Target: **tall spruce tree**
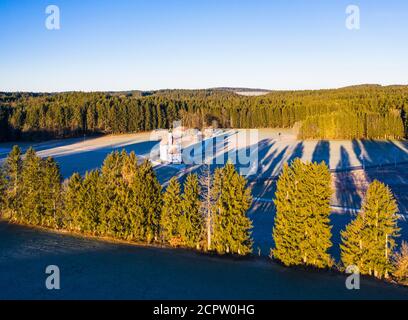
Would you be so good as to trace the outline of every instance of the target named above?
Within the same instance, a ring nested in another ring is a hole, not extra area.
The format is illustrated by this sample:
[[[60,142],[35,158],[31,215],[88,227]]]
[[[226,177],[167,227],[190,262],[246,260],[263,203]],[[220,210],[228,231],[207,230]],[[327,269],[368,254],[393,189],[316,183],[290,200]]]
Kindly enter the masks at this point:
[[[141,240],[141,228],[143,219],[142,218],[141,209],[137,204],[136,198],[139,197],[137,185],[142,181],[139,178],[139,169],[138,160],[134,152],[131,152],[128,156],[124,158],[121,175],[122,175],[122,186],[118,195],[121,200],[120,202],[123,206],[123,237],[127,240]]]
[[[18,221],[29,224],[38,225],[43,224],[45,210],[41,184],[43,180],[42,159],[37,156],[33,148],[29,148],[26,153],[23,162],[22,178],[21,197],[21,216],[17,217]]]
[[[184,184],[184,190],[182,198],[182,209],[183,213],[181,219],[181,234],[184,241],[188,247],[195,248],[199,249],[203,234],[204,221],[202,213],[200,209],[201,204],[200,201],[200,188],[197,174],[189,174]]]
[[[397,218],[398,207],[390,189],[386,185],[376,180],[370,184],[363,202],[362,209],[355,219],[346,228],[341,234],[342,238],[341,251],[341,258],[344,266],[356,265],[362,274],[372,275],[378,278],[388,277],[393,268],[391,257],[394,255],[395,239],[398,235],[399,229],[397,225],[398,216]]]
[[[400,251],[395,254],[393,258],[394,262],[395,269],[393,273],[393,277],[398,281],[398,283],[405,285],[408,285],[408,243],[404,240],[401,245],[401,247]]]
[[[169,184],[163,196],[163,205],[161,215],[161,221],[160,223],[162,240],[169,243],[174,246],[184,245],[180,234],[181,224],[182,206],[180,190],[180,184],[177,179],[173,177],[169,182]]]
[[[82,204],[81,200],[83,196],[82,192],[83,185],[82,187],[83,180],[80,174],[74,173],[65,184],[64,187],[63,197],[64,201],[63,217],[62,220],[64,228],[75,231],[80,231],[81,229],[80,225],[82,210]]]
[[[135,199],[136,205],[141,225],[141,240],[145,240],[149,243],[153,241],[157,241],[159,234],[160,218],[162,207],[162,201],[161,186],[157,179],[157,178],[150,161],[146,160],[139,166],[139,173],[135,182],[135,187],[133,191],[136,196]]]
[[[333,191],[331,187],[331,175],[329,169],[326,164],[323,162],[319,164],[317,163],[305,164],[307,182],[299,185],[299,191],[303,196],[302,207],[304,208],[306,217],[305,222],[305,238],[302,244],[301,248],[303,252],[303,263],[320,268],[330,267],[333,265],[333,261],[328,251],[332,245],[331,238],[332,236],[329,216],[331,211],[330,205],[330,201]]]
[[[42,161],[42,179],[41,184],[39,187],[41,190],[41,198],[43,202],[44,210],[42,224],[48,227],[55,227],[59,228],[63,226],[62,218],[62,214],[61,183],[62,179],[58,165],[53,158],[48,158]]]
[[[332,246],[331,239],[331,228],[329,224],[330,207],[329,203],[332,192],[331,185],[331,177],[327,166],[323,163],[302,163],[300,159],[296,159],[290,166],[285,165],[277,183],[277,189],[274,202],[276,207],[276,213],[273,231],[273,237],[275,245],[271,255],[287,266],[305,264],[321,268],[330,267],[333,263],[332,259],[328,253],[328,249]]]
[[[93,234],[97,234],[99,228],[98,227],[100,223],[100,212],[101,208],[100,204],[105,195],[101,193],[101,178],[99,170],[92,170],[94,171],[87,172],[83,181],[82,186],[80,193],[80,205],[81,211],[79,217],[79,229],[83,232]]]
[[[17,219],[17,216],[19,216],[21,211],[21,198],[22,164],[22,157],[20,148],[16,144],[12,149],[7,158],[5,162],[4,168],[4,172],[7,179],[7,188],[5,198],[5,202],[6,212],[9,217],[12,221]]]
[[[105,159],[101,170],[100,183],[99,185],[101,189],[100,192],[105,195],[100,204],[100,214],[98,227],[100,234],[111,236],[116,236],[123,235],[124,232],[123,227],[125,211],[122,195],[126,188],[122,176],[123,163],[127,157],[125,150],[121,153],[115,151],[108,155]]]
[[[4,171],[2,166],[0,166],[0,217],[2,216],[5,210],[6,196],[7,185],[7,181],[5,176]]]
[[[129,218],[132,206],[132,194],[130,184],[133,179],[134,181],[138,168],[137,159],[134,153],[127,154],[124,149],[121,154],[120,171],[117,176],[114,193],[115,195],[114,202],[110,209],[111,229],[113,229],[112,234],[119,238],[130,240],[131,228]]]
[[[277,186],[276,190],[274,203],[276,208],[276,213],[274,221],[273,234],[273,238],[275,246],[271,253],[277,259],[287,266],[302,264],[302,253],[300,247],[304,233],[302,230],[302,222],[298,214],[299,208],[298,199],[299,193],[297,189],[298,182],[294,168],[294,166],[291,167],[287,164],[285,164],[277,182]]]
[[[245,255],[252,252],[252,246],[253,242],[251,236],[252,222],[247,216],[247,212],[251,205],[252,199],[250,189],[246,187],[246,179],[238,174],[233,164],[227,163],[224,168],[216,170],[214,181],[215,189],[218,194],[217,200],[215,205],[215,209],[213,227],[213,248],[219,253],[233,253],[241,255]]]

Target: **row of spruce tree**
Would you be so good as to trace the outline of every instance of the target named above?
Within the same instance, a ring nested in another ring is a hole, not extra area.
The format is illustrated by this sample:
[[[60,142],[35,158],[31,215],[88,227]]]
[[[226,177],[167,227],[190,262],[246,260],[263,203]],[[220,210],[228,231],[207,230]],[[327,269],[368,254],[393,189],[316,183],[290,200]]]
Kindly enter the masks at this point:
[[[246,179],[238,174],[233,165],[229,163],[212,173],[207,165],[200,174],[189,174],[183,184],[173,177],[164,192],[149,161],[139,162],[134,153],[114,152],[107,156],[100,170],[88,171],[84,177],[76,173],[63,182],[57,163],[51,158],[43,159],[37,156],[33,149],[29,149],[23,158],[19,148],[14,146],[0,171],[0,198],[1,212],[12,222],[41,226],[130,241],[163,244],[200,250],[243,255],[252,253],[253,241],[251,237],[252,224],[246,213],[253,203]],[[331,269],[336,263],[329,253],[331,247],[330,200],[333,191],[329,169],[325,163],[304,163],[297,158],[291,165],[285,165],[277,183],[275,199],[276,213],[273,231],[274,246],[270,255],[287,266],[302,265]],[[360,212],[341,234],[341,265],[336,266],[341,271],[350,266],[356,266],[361,274],[384,278],[392,277],[401,283],[408,284],[408,245],[403,241],[400,253],[396,253],[396,240],[399,235],[397,204],[389,188],[375,180],[368,189]]]
[[[312,266],[318,268],[329,268],[335,266],[335,261],[328,252],[332,245],[331,239],[332,235],[329,216],[331,211],[330,206],[330,199],[332,195],[331,175],[326,163],[304,163],[297,159],[290,166],[286,164],[278,181],[275,201],[276,213],[273,234],[275,246],[271,251],[272,256],[287,266],[302,265]],[[408,246],[404,241],[400,253],[395,252],[396,244],[396,239],[399,235],[397,204],[389,187],[380,182],[375,180],[369,186],[363,202],[361,210],[341,234],[342,241],[340,245],[342,264],[337,266],[341,271],[350,266],[352,270],[358,269],[361,274],[374,276],[378,278],[388,278],[392,276],[401,283],[408,284]]]
[[[239,175],[232,164],[228,163],[222,168],[217,168],[213,174],[208,166],[200,175],[194,174],[188,175],[183,185],[173,177],[164,193],[149,160],[139,162],[134,153],[114,152],[107,156],[100,170],[94,170],[86,173],[84,177],[76,173],[63,182],[57,163],[52,158],[42,159],[30,147],[23,158],[20,148],[14,146],[0,171],[0,197],[1,211],[6,218],[13,222],[66,230],[97,236],[102,236],[131,241],[153,243],[211,251],[244,255],[252,251],[252,243],[250,231],[252,225],[247,213],[252,201],[250,191],[247,187],[245,178]]]

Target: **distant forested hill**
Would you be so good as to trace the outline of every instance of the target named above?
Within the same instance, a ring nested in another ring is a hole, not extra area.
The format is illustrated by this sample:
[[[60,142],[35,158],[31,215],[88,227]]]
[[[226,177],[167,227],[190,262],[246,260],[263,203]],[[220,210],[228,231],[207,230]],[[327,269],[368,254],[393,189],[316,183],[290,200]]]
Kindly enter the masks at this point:
[[[163,90],[147,92],[140,91],[83,93],[79,92],[55,93],[0,93],[0,140],[37,139],[62,138],[95,133],[121,133],[145,131],[160,128],[168,128],[173,120],[182,119],[185,126],[200,127],[210,124],[215,119],[221,127],[252,128],[278,127],[287,128],[292,126],[297,122],[301,123],[299,138],[348,138],[381,138],[397,139],[407,137],[408,86],[392,86],[364,85],[330,90],[300,91],[274,91],[258,97],[241,96],[222,88],[203,90]]]

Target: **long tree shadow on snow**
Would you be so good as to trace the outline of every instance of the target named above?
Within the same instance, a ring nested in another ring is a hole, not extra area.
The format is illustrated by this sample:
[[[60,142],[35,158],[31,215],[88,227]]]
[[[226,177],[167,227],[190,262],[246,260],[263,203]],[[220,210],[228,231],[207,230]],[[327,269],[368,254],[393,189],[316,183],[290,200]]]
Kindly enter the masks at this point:
[[[96,169],[101,167],[106,157],[112,152],[125,150],[129,153],[134,151],[136,155],[148,155],[153,147],[159,143],[158,141],[144,141],[142,142],[138,142],[124,146],[118,143],[88,151],[79,151],[74,154],[60,155],[53,156],[60,166],[62,175],[65,179],[69,177],[74,173],[77,172],[83,176],[88,171]]]
[[[330,165],[330,142],[326,140],[319,140],[314,150],[312,157],[312,162],[316,162],[318,163],[325,162],[329,167]]]

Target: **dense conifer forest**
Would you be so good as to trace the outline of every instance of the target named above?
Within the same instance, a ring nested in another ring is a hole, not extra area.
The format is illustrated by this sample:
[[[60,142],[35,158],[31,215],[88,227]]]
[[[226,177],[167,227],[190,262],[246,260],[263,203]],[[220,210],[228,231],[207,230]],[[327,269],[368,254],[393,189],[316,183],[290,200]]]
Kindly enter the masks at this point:
[[[300,123],[299,138],[304,139],[316,138],[337,139],[371,138],[376,139],[399,139],[407,136],[408,86],[390,86],[364,85],[331,90],[303,91],[274,91],[262,96],[250,97],[238,95],[229,90],[216,89],[202,90],[163,90],[151,92],[132,91],[126,92],[101,92],[89,93],[73,92],[49,94],[43,93],[0,93],[0,141],[27,139],[40,139],[59,138],[100,133],[126,133],[152,130],[158,128],[169,128],[174,120],[182,119],[185,126],[200,128],[217,121],[220,127],[251,128],[288,128]]]

